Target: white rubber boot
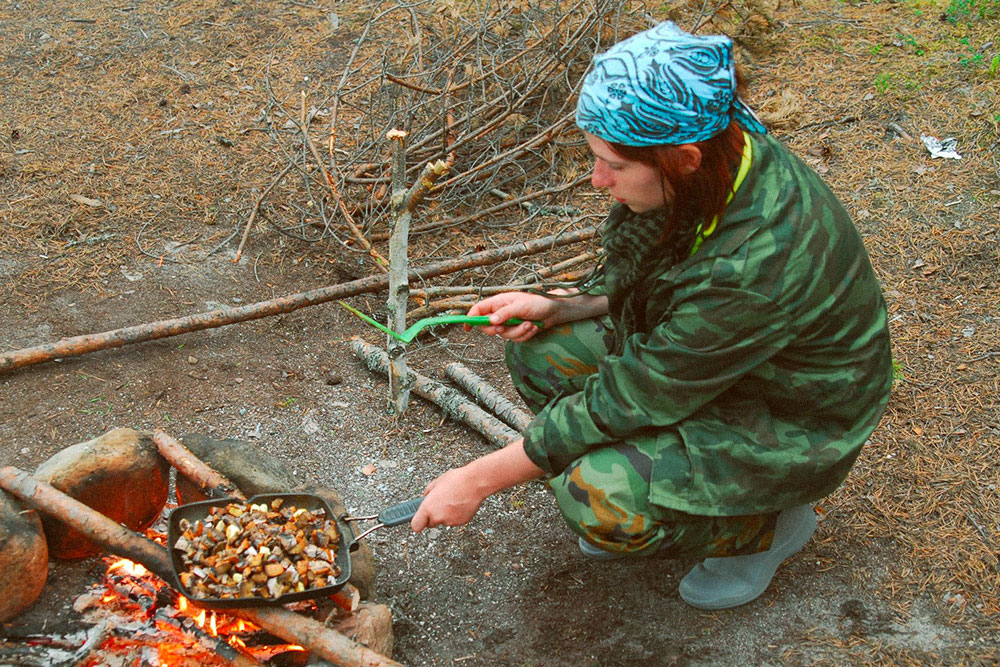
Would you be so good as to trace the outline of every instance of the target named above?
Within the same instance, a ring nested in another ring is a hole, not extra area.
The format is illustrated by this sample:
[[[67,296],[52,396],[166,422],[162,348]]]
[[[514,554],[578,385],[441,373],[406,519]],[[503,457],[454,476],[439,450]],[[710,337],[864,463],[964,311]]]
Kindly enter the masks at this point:
[[[815,513],[809,504],[782,511],[778,516],[773,542],[768,551],[742,556],[707,559],[693,568],[680,582],[679,591],[681,598],[687,603],[700,609],[715,610],[735,607],[749,602],[760,596],[767,588],[781,562],[801,549],[814,533],[817,522]]]

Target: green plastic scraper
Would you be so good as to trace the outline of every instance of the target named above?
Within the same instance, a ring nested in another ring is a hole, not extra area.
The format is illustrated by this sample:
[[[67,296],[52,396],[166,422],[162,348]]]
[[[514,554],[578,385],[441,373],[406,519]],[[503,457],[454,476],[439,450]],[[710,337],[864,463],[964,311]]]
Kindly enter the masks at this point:
[[[353,307],[339,300],[339,304],[366,322],[389,335],[405,343],[412,342],[419,332],[428,327],[447,324],[467,324],[473,326],[483,326],[491,324],[488,316],[450,315],[438,316],[420,319],[410,326],[401,334],[397,333],[389,328]],[[514,326],[525,321],[517,318],[513,318],[505,322],[505,326]],[[535,321],[531,322],[540,328],[544,327],[542,322]]]

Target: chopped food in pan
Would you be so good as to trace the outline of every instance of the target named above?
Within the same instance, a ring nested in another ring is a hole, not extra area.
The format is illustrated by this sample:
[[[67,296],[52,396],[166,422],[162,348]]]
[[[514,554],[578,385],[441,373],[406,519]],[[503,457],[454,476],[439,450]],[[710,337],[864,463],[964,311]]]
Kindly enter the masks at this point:
[[[284,503],[282,498],[274,498],[267,504],[233,503],[212,507],[205,518],[193,521],[181,518],[178,524],[180,535],[171,546],[179,552],[183,568],[178,574],[181,585],[193,599],[277,598],[285,595],[333,585],[341,570],[335,562],[340,536],[337,523],[327,517],[323,509],[311,510]]]

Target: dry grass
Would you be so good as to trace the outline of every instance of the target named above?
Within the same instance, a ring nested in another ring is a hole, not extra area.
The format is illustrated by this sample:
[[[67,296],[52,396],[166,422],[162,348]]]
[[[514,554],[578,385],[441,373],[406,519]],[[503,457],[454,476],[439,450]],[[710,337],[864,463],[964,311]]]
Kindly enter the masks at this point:
[[[722,11],[703,30],[735,30],[751,85],[751,101],[788,144],[821,172],[853,213],[866,239],[890,306],[898,380],[887,414],[846,485],[824,504],[844,530],[826,545],[837,561],[860,564],[869,546],[896,542],[903,557],[889,562],[877,585],[903,620],[915,604],[931,604],[948,623],[1000,633],[1000,493],[1000,379],[999,265],[1000,77],[988,67],[996,52],[996,14],[940,20],[947,6],[930,2],[801,3],[745,3],[740,12]],[[0,107],[0,251],[15,268],[0,277],[24,307],[33,308],[52,290],[102,290],[106,276],[138,261],[200,262],[213,253],[232,253],[255,199],[288,162],[295,130],[274,131],[275,102],[296,109],[303,90],[319,102],[332,89],[368,11],[360,2],[342,2],[320,8],[297,2],[241,3],[222,0],[137,5],[41,0],[0,7],[0,79],[7,81]],[[324,199],[323,189],[300,179],[278,186],[268,198],[247,250],[255,262],[276,264],[307,255],[317,260],[317,286],[365,271],[335,230],[312,243],[289,236],[309,236],[308,207]],[[514,233],[501,227],[473,225],[422,237],[415,254],[456,254],[487,242],[501,242]],[[914,662],[913,656],[860,637],[848,649],[862,661]],[[920,142],[920,134],[958,138],[959,161],[933,159]],[[685,27],[709,17],[699,4],[670,10]],[[549,217],[531,231],[548,232],[568,223]],[[653,16],[667,16],[656,3],[648,3]],[[969,660],[987,655],[970,646]],[[975,7],[996,7],[995,1],[980,0]],[[348,124],[358,109],[343,111]],[[818,644],[838,639],[817,634]]]

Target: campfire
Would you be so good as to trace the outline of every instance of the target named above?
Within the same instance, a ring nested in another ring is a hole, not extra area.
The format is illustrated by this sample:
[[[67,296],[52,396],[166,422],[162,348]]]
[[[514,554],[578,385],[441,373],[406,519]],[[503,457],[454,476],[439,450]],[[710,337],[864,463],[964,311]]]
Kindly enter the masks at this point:
[[[361,599],[361,592],[348,581],[351,559],[341,560],[345,570],[344,578],[308,597],[273,600],[200,600],[186,597],[171,556],[166,524],[197,507],[247,498],[229,480],[200,461],[190,450],[160,431],[140,443],[157,454],[157,466],[169,461],[180,473],[206,495],[224,495],[229,500],[167,506],[160,500],[155,513],[160,520],[144,528],[102,513],[42,480],[10,466],[0,469],[0,487],[47,517],[45,539],[72,554],[84,548],[103,552],[95,585],[75,599],[74,607],[88,629],[71,637],[51,637],[40,633],[6,640],[0,647],[0,663],[7,654],[41,660],[10,664],[121,665],[301,665],[396,665],[390,658],[392,643],[391,615],[387,607]],[[101,509],[130,504],[119,497]],[[339,517],[323,498],[316,501]],[[105,436],[122,437],[118,430]],[[53,520],[62,532],[56,535]]]
[[[305,646],[288,643],[245,620],[212,610],[196,607],[140,564],[127,559],[106,557],[106,569],[102,579],[76,600],[74,607],[93,628],[86,655],[75,655],[77,665],[134,664],[156,664],[166,666],[193,665],[233,665],[266,663],[285,653],[306,654]],[[317,604],[300,603],[297,613],[318,614]],[[281,664],[295,664],[296,660],[290,659]]]

